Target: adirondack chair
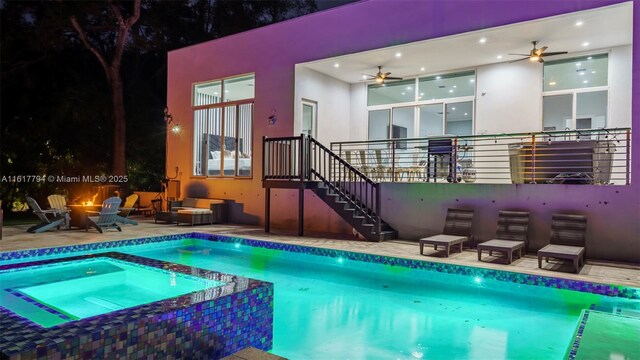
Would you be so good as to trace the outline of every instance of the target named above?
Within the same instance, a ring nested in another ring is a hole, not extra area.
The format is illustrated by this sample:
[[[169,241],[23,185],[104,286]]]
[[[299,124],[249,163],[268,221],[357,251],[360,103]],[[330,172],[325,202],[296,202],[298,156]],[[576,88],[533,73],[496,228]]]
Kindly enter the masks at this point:
[[[112,197],[107,199],[103,202],[101,212],[93,211],[86,211],[87,215],[86,224],[86,230],[87,232],[90,226],[96,228],[101,233],[105,230],[114,228],[121,232],[122,230],[116,223],[118,216],[118,208],[121,202],[121,199],[117,197]],[[97,216],[88,216],[91,214],[95,215]]]
[[[46,231],[60,226],[65,223],[65,217],[57,212],[56,210],[42,210],[36,201],[36,200],[28,196],[26,199],[29,207],[33,210],[33,213],[37,215],[41,222],[41,223],[33,226],[28,229],[27,232],[32,233],[38,233]]]
[[[56,213],[64,216],[65,220],[65,228],[69,230],[70,224],[70,211],[67,207],[65,196],[54,194],[47,197],[51,210],[56,210]]]
[[[126,198],[123,208],[120,211],[117,216],[117,222],[125,224],[137,225],[139,224],[135,221],[127,217],[133,209],[139,197],[137,194],[132,194]]]

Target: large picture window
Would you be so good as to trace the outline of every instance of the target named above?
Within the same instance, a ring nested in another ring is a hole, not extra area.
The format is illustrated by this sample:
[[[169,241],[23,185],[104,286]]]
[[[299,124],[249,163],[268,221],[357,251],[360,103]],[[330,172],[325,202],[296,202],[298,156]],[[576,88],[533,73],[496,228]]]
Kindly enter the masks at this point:
[[[254,75],[243,76],[194,85],[193,105],[194,109],[193,176],[203,176],[250,177],[252,173],[252,131],[254,84]]]
[[[547,61],[544,66],[543,121],[543,127],[544,131],[604,128],[608,123],[608,54],[599,55],[585,56],[555,61]]]
[[[383,85],[375,84],[369,85],[367,89],[367,100],[369,112],[368,140],[375,140],[450,135],[473,135],[473,122],[475,91],[475,70],[458,72],[392,82]],[[402,142],[397,146],[404,146]]]

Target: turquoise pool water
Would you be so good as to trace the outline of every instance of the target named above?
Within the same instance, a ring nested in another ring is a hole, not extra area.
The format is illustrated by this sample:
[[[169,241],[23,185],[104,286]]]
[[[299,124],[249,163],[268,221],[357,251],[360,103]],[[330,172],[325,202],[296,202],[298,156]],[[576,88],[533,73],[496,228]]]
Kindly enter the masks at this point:
[[[90,317],[157,301],[176,297],[224,284],[219,282],[109,258],[102,257],[88,260],[78,260],[0,272],[0,282],[2,290],[0,296],[0,305],[46,328],[67,322]]]
[[[195,240],[187,243],[180,241],[129,247],[121,252],[274,282],[274,340],[273,353],[293,359],[559,359],[564,357],[571,342],[581,311],[594,305],[600,308],[612,308],[628,300],[572,291],[503,282],[437,272],[404,268],[246,246],[235,244]]]

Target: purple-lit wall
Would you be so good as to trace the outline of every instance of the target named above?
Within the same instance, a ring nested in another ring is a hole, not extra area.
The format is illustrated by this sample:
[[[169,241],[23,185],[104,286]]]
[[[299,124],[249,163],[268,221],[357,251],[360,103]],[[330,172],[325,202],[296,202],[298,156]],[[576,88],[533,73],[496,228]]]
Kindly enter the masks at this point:
[[[263,135],[272,137],[293,135],[295,64],[335,56],[499,26],[619,3],[624,1],[408,1],[370,0],[333,9],[274,25],[169,52],[168,105],[173,116],[181,122],[185,130],[181,135],[168,137],[169,155],[166,171],[172,176],[177,165],[180,169],[184,196],[212,197],[236,200],[230,215],[232,221],[262,224],[264,217],[264,191],[261,186],[261,139]],[[572,211],[589,215],[589,257],[640,262],[640,184],[637,180],[629,186],[601,187],[593,186],[533,185],[462,185],[445,188],[431,184],[385,184],[383,188],[385,201],[382,213],[390,216],[387,220],[399,229],[401,237],[408,238],[436,231],[442,227],[442,208],[463,202],[475,206],[482,222],[476,226],[479,239],[486,239],[493,234],[497,210],[505,208],[529,209],[533,214],[532,244],[535,249],[543,244],[548,234],[550,213],[556,211]],[[252,72],[256,75],[254,124],[254,175],[252,180],[192,179],[192,128],[191,89],[193,83]],[[310,192],[306,196],[305,226],[310,230],[337,232],[351,231],[349,226]],[[297,191],[277,190],[272,193],[272,227],[295,229],[297,213]],[[637,129],[640,124],[640,50],[636,39],[633,46],[633,91],[632,128]],[[640,1],[634,0],[634,39],[640,38]],[[640,146],[632,149],[632,174],[640,174]],[[279,120],[275,127],[267,127],[267,118],[275,107]],[[640,132],[633,133],[633,144],[639,144]],[[414,192],[415,196],[407,201],[405,194]],[[377,22],[381,14],[385,16],[383,22]]]

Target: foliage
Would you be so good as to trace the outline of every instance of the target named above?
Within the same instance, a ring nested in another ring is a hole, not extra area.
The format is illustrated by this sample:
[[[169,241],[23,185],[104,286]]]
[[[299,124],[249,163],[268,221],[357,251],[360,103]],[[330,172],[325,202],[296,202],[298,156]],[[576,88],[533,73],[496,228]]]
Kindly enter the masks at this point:
[[[120,7],[126,17],[129,2],[119,1],[10,1],[0,2],[0,47],[2,51],[0,87],[0,176],[29,175],[61,175],[74,176],[111,174],[114,134],[110,92],[104,70],[93,54],[83,46],[69,19],[74,14],[82,15],[83,25],[91,25],[93,43],[103,51],[112,51],[114,31],[102,31],[113,24],[114,16],[109,7],[111,3]],[[166,101],[167,51],[309,13],[317,9],[314,0],[247,1],[219,0],[166,1],[143,0],[140,19],[132,27],[123,55],[121,70],[126,114],[126,155],[130,189],[157,191],[164,176],[165,127],[163,121],[163,111]],[[6,210],[15,201],[22,201],[27,194],[42,199],[52,193],[74,194],[96,184],[73,184],[46,181],[42,182],[0,182],[0,197]]]

